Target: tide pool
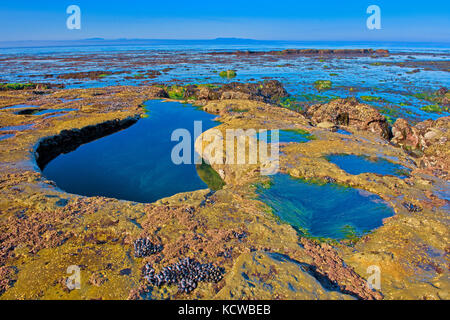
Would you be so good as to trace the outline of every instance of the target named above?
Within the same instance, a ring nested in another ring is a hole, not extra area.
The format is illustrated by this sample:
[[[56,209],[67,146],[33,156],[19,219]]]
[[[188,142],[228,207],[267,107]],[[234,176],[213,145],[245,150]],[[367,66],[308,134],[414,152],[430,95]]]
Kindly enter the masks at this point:
[[[317,184],[294,178],[285,174],[276,174],[271,179],[271,183],[257,186],[257,193],[261,201],[267,204],[282,221],[288,223],[302,233],[315,237],[338,239],[342,239],[348,236],[361,235],[382,225],[382,219],[394,215],[393,209],[386,204],[379,196],[357,189],[350,188],[335,184]]]
[[[382,175],[393,175],[403,179],[409,176],[409,169],[405,167],[398,164],[393,163],[385,159],[381,158],[371,159],[365,156],[360,156],[348,154],[334,154],[326,157],[328,161],[329,161],[335,164],[343,170],[351,174],[356,175],[363,173],[374,173]]]
[[[192,153],[194,140],[194,121],[202,121],[203,132],[219,124],[212,120],[216,117],[190,105],[173,102],[164,102],[157,100],[150,100],[145,105],[147,112],[146,116],[130,127],[124,130],[86,144],[67,154],[62,154],[47,164],[43,171],[44,175],[49,179],[55,181],[58,187],[68,192],[88,196],[103,196],[139,202],[152,202],[164,197],[170,196],[180,192],[184,192],[207,188],[209,187],[200,177],[213,183],[212,190],[220,187],[219,179],[205,165],[199,166],[200,176],[194,163],[177,165],[172,162],[171,155],[172,149],[179,141],[171,141],[171,134],[175,129],[184,128],[191,133]]]

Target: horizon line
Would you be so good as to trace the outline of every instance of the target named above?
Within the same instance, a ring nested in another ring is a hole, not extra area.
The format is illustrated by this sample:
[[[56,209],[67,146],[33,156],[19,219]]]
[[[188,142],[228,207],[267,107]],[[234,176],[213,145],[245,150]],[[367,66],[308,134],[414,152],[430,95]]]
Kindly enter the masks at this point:
[[[421,40],[366,40],[361,39],[357,40],[328,39],[326,40],[310,40],[292,39],[288,40],[284,39],[256,39],[248,38],[228,37],[206,38],[200,38],[196,39],[190,38],[123,38],[111,38],[91,37],[93,38],[73,39],[61,39],[29,40],[0,40],[0,43],[34,42],[59,42],[94,41],[102,42],[103,41],[240,41],[263,42],[344,42],[348,43],[357,42],[361,42],[378,43],[382,42],[399,43],[431,43],[450,44],[450,41],[439,41],[433,40],[429,41]]]

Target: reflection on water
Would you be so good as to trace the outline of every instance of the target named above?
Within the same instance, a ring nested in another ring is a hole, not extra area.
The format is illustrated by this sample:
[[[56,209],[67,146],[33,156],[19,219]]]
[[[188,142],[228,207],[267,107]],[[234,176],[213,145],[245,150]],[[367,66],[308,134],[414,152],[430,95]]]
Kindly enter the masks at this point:
[[[140,120],[132,126],[124,130],[81,146],[76,150],[67,154],[60,155],[46,166],[43,171],[46,177],[56,182],[58,186],[68,192],[89,196],[104,196],[140,202],[152,202],[164,197],[170,196],[180,192],[184,192],[207,188],[209,183],[212,189],[219,188],[220,184],[212,169],[204,165],[199,166],[199,173],[195,164],[187,164],[175,165],[171,159],[171,153],[174,146],[180,142],[171,142],[171,135],[174,130],[180,128],[186,128],[191,134],[191,146],[193,151],[193,135],[194,121],[202,121],[203,131],[216,126],[218,122],[212,121],[215,117],[190,105],[174,102],[148,101],[146,107],[148,116]]]

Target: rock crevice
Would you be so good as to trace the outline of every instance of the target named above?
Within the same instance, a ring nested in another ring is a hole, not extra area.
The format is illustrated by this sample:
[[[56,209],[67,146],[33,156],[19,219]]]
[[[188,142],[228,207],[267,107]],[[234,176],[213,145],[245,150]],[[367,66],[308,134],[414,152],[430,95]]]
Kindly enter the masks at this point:
[[[129,127],[138,121],[140,117],[136,116],[123,119],[110,120],[95,125],[91,125],[78,129],[62,130],[59,134],[41,139],[37,145],[35,152],[35,158],[37,164],[41,170],[53,159],[63,153],[67,153],[73,151],[81,145],[116,132]]]

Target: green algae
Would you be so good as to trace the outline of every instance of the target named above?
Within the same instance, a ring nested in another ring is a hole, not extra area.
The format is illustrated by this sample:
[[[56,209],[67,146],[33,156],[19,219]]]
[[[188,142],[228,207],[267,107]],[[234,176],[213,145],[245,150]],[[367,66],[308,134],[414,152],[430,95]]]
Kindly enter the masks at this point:
[[[372,230],[382,225],[382,219],[393,215],[394,211],[390,207],[383,203],[377,195],[367,193],[363,195],[359,189],[343,187],[337,184],[301,179],[282,174],[272,176],[273,184],[269,189],[256,189],[260,200],[273,208],[275,213],[286,223],[290,225],[304,236],[313,236],[321,238],[344,239],[356,240],[359,236],[363,235],[366,229]],[[348,207],[346,202],[351,202],[354,206]]]
[[[36,84],[30,83],[1,83],[0,86],[0,91],[3,90],[17,90],[34,89],[36,86]]]
[[[198,88],[204,88],[215,89],[219,88],[219,86],[212,84],[196,84],[194,85]]]
[[[321,91],[328,90],[332,88],[332,81],[328,80],[318,80],[313,83],[315,88],[319,91]]]
[[[230,110],[233,112],[238,113],[245,113],[249,111],[249,109],[245,108],[240,108],[234,107]]]
[[[363,95],[365,96],[360,96],[360,99],[366,102],[377,102],[384,101],[384,99],[378,96]]]
[[[207,184],[208,188],[214,191],[216,191],[222,189],[225,185],[225,183],[218,173],[208,164],[202,160],[202,164],[196,166],[197,172],[200,178]]]
[[[236,71],[232,70],[228,70],[224,71],[221,71],[219,74],[220,77],[225,78],[233,78],[237,76],[237,75]]]
[[[167,90],[167,92],[170,98],[176,100],[180,100],[184,99],[184,95],[186,90],[184,86],[177,86],[176,85],[169,87]]]
[[[302,109],[302,107],[299,102],[295,97],[283,97],[285,98],[280,98],[278,101],[279,105],[285,108],[296,111],[301,111]]]
[[[429,105],[421,107],[420,110],[427,112],[436,113],[448,112],[449,110],[450,109],[446,106],[442,106],[437,104],[432,104],[434,105]]]
[[[317,140],[317,137],[309,132],[309,131],[302,129],[288,129],[284,130],[287,131],[295,133],[303,136],[308,140],[312,141],[313,140]]]

